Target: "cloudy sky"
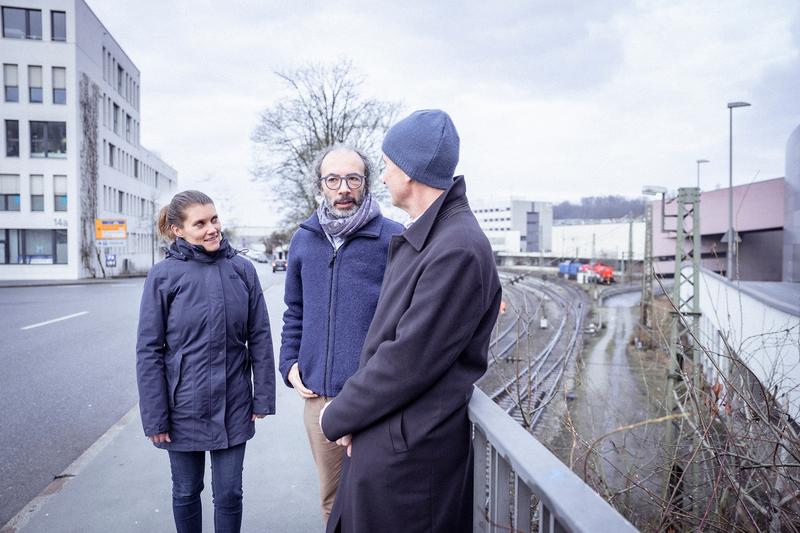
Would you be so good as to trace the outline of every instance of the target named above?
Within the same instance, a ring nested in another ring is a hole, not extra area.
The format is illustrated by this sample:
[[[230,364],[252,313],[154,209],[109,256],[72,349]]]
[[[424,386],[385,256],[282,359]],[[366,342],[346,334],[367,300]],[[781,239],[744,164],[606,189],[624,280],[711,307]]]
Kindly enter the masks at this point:
[[[280,189],[251,180],[255,149],[249,139],[260,112],[288,94],[273,72],[347,57],[365,77],[364,94],[402,103],[404,115],[416,109],[438,107],[449,111],[461,135],[461,160],[457,171],[466,175],[469,198],[478,199],[516,195],[554,201],[606,194],[638,195],[643,183],[678,188],[696,183],[696,159],[711,159],[701,170],[703,189],[728,185],[728,102],[744,100],[753,106],[734,110],[734,184],[784,176],[786,140],[800,121],[800,4],[796,0],[736,1],[608,1],[386,2],[238,1],[88,0],[89,4],[141,71],[142,142],[178,170],[180,188],[202,188],[218,198],[223,216],[240,224],[269,225],[276,223]]]

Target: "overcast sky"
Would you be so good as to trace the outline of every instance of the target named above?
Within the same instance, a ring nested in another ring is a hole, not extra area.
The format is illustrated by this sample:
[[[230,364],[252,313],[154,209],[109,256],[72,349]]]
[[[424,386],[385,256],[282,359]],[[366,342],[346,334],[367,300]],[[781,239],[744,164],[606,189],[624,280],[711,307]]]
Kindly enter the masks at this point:
[[[217,198],[222,217],[240,224],[269,225],[279,221],[274,204],[280,191],[251,180],[254,147],[249,139],[260,112],[287,94],[273,72],[312,62],[331,62],[341,57],[350,58],[366,79],[364,94],[403,103],[402,117],[415,109],[439,107],[451,114],[461,137],[461,158],[457,172],[465,174],[469,198],[478,199],[516,195],[555,202],[605,194],[637,195],[645,183],[675,188],[696,183],[696,159],[711,159],[701,170],[703,189],[728,185],[728,101],[749,101],[753,107],[734,110],[734,185],[784,175],[786,140],[800,121],[800,3],[795,0],[754,1],[654,1],[340,2],[89,0],[89,4],[141,71],[141,142],[179,171],[179,188],[201,188]]]

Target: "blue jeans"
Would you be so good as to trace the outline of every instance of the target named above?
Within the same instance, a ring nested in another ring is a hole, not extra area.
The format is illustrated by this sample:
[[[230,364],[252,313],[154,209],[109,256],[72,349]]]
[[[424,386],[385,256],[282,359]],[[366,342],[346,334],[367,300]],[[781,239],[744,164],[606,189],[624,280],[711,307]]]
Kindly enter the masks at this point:
[[[226,449],[210,451],[212,475],[212,492],[214,507],[214,524],[216,533],[239,533],[242,519],[242,479],[243,463],[246,442]],[[177,533],[202,533],[202,512],[200,495],[204,487],[205,451],[190,452],[169,451],[173,485],[172,490],[173,512]]]

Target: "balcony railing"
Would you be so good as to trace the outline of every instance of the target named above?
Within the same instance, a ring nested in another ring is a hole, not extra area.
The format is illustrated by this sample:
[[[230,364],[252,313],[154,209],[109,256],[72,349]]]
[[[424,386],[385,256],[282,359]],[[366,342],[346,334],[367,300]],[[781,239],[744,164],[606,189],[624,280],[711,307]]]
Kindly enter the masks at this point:
[[[637,532],[631,524],[529,433],[486,396],[483,392],[476,388],[469,405],[469,416],[473,425],[474,470],[474,532],[532,532],[533,518],[538,514],[538,532],[543,533],[577,532]],[[534,505],[538,505],[538,513],[534,512]]]

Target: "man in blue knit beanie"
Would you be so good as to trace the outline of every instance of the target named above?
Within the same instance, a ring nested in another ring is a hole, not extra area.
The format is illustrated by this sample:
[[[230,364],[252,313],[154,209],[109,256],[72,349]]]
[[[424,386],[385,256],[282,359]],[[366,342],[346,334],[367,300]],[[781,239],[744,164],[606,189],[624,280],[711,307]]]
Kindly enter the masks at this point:
[[[323,408],[319,421],[325,437],[347,447],[348,454],[327,531],[344,533],[425,531],[432,532],[472,532],[472,449],[467,408],[475,381],[485,373],[490,336],[499,310],[501,289],[491,248],[468,205],[464,176],[453,177],[459,156],[459,136],[448,114],[440,110],[420,110],[400,121],[388,131],[382,146],[386,167],[383,176],[394,204],[407,212],[413,221],[402,234],[392,237],[384,279],[374,316],[364,344],[358,370],[347,381],[338,396]]]

